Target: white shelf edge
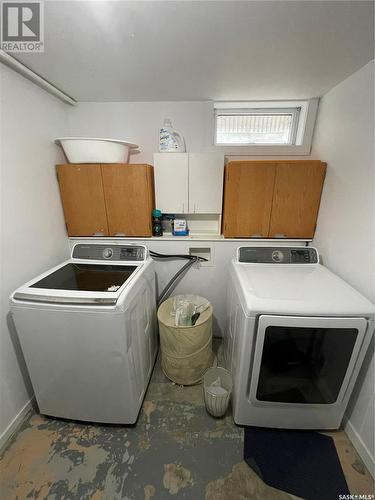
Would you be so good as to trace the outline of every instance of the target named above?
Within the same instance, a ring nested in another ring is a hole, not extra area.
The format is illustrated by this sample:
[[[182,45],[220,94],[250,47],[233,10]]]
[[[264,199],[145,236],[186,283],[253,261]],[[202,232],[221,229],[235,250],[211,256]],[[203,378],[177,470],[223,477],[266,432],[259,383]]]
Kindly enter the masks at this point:
[[[87,237],[69,237],[70,241],[82,240],[89,241],[95,239],[95,240],[112,241],[167,241],[202,241],[225,242],[263,242],[268,243],[272,242],[277,243],[287,242],[291,243],[296,242],[300,243],[307,242],[312,242],[312,239],[292,239],[282,238],[278,239],[272,238],[225,238],[221,235],[198,235],[180,236],[145,237],[95,237],[91,236]]]

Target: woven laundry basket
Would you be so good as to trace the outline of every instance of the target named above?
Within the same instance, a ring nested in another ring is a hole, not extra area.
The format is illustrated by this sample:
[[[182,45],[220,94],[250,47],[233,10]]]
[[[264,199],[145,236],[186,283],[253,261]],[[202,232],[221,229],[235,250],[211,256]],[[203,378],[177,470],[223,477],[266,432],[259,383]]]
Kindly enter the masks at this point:
[[[211,304],[206,310],[202,312],[194,326],[175,326],[174,319],[170,314],[173,307],[174,298],[172,297],[161,304],[157,313],[159,324],[160,343],[162,358],[162,368],[165,375],[174,382],[181,385],[193,385],[200,382],[206,370],[214,364],[215,357],[212,351],[212,314],[213,310]]]

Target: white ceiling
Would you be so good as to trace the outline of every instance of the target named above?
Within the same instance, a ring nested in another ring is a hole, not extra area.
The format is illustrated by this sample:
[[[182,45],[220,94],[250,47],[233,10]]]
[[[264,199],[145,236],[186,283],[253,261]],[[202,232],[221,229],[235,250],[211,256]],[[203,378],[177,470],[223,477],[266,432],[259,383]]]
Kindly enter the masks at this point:
[[[361,67],[374,57],[374,3],[358,1],[194,1],[138,2],[118,1],[45,1],[45,52],[41,54],[17,54],[17,58],[79,101],[210,100],[284,99],[320,96]]]

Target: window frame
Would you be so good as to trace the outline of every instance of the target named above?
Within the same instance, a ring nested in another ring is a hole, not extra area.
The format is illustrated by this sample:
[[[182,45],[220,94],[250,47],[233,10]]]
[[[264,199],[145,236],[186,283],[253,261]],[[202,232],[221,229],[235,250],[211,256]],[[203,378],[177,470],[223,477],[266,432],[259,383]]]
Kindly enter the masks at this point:
[[[244,146],[268,146],[291,145],[295,145],[297,135],[297,131],[301,107],[293,107],[289,108],[244,108],[220,109],[215,109],[215,146],[227,146],[231,147]],[[266,116],[285,115],[292,115],[292,125],[289,134],[289,141],[285,143],[244,143],[243,144],[237,143],[229,143],[217,142],[217,133],[218,131],[217,126],[218,116],[253,116],[256,115]]]
[[[221,151],[228,156],[278,156],[309,155],[311,151],[312,138],[317,114],[319,99],[315,98],[312,99],[280,101],[259,101],[229,102],[217,101],[213,103],[213,145],[216,150]],[[263,113],[276,114],[285,110],[298,112],[298,121],[293,128],[294,138],[294,143],[282,144],[269,144],[263,143],[253,144],[237,144],[231,143],[225,144],[217,143],[217,117],[226,114],[254,114],[259,111]]]

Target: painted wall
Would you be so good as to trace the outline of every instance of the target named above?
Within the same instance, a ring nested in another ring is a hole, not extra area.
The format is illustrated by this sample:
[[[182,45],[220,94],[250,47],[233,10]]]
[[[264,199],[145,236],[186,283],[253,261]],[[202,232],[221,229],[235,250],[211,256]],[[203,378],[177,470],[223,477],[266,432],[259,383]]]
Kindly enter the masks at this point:
[[[67,118],[67,106],[4,66],[0,65],[1,77],[1,215],[1,348],[0,380],[1,388],[0,443],[1,445],[11,429],[12,422],[29,400],[32,392],[26,373],[23,360],[9,315],[8,295],[18,286],[61,261],[68,256],[68,246],[54,168],[55,163],[62,160],[52,138],[66,134]]]
[[[73,136],[111,137],[130,141],[140,145],[141,153],[130,157],[130,162],[139,163],[148,163],[153,164],[153,153],[158,151],[159,139],[159,129],[163,122],[164,118],[171,118],[173,126],[184,135],[188,152],[206,151],[217,151],[213,145],[214,133],[214,110],[212,101],[172,102],[82,102],[75,108],[71,108],[69,115],[69,134]],[[267,159],[267,157],[246,156],[226,156],[230,159]],[[292,156],[293,159],[306,159],[306,156]],[[225,147],[219,149],[224,153],[228,153]]]
[[[328,166],[314,243],[320,251],[325,265],[342,277],[374,303],[375,301],[375,286],[374,253],[375,243],[374,218],[375,214],[374,199],[374,60],[326,94],[321,101],[312,152],[314,156],[328,162]],[[359,450],[367,465],[373,472],[374,456],[374,363],[372,346],[360,376],[347,413],[348,418],[347,431]]]
[[[132,156],[130,161],[137,163],[153,163],[153,153],[158,151],[159,129],[163,122],[164,118],[171,118],[173,126],[182,132],[185,138],[188,151],[196,151],[207,150],[212,142],[213,132],[212,126],[213,116],[213,105],[209,102],[204,101],[200,102],[136,102],[80,103],[78,107],[70,110],[69,117],[69,127],[71,135],[80,135],[98,137],[112,137],[130,141],[141,145],[141,154]]]

